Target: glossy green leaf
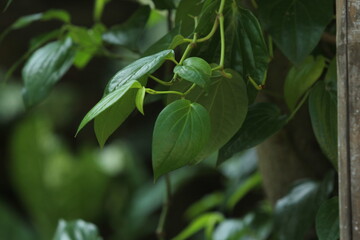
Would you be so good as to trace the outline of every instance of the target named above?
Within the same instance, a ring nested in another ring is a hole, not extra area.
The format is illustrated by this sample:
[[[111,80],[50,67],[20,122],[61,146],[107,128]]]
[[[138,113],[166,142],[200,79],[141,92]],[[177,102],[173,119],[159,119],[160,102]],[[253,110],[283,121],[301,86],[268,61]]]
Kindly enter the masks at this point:
[[[180,28],[180,34],[186,37],[188,36],[193,32],[195,28],[195,24],[194,20],[192,16],[199,16],[200,13],[202,8],[203,1],[201,0],[182,0],[179,4],[179,5],[176,12],[175,21],[175,25]]]
[[[140,88],[142,87],[140,83],[136,80],[132,80],[121,86],[101,99],[85,116],[81,122],[79,126],[76,134],[78,134],[81,129],[89,122],[111,107],[118,102],[121,98],[125,96],[128,91],[133,88]],[[124,102],[124,104],[133,104],[133,101],[129,102]],[[108,122],[113,120],[113,119],[106,118]],[[100,138],[103,139],[103,137]]]
[[[165,60],[169,59],[174,58],[174,50],[165,50],[156,54],[139,59],[129,65],[118,72],[109,82],[105,90],[105,94],[112,92],[123,85],[130,81],[134,80],[138,80],[143,77],[151,74],[155,71],[162,65]]]
[[[318,79],[321,75],[325,67],[325,61],[324,57],[320,56],[315,58],[310,56],[301,64],[297,66],[292,67],[289,71],[285,80],[284,87],[284,94],[285,100],[290,110],[293,111],[296,107],[298,102],[305,93]]]
[[[69,222],[63,221],[65,220],[60,220],[54,237],[53,240],[102,240],[102,239],[99,235],[98,229],[97,228],[94,224],[86,222],[82,220],[78,220]]]
[[[305,60],[305,59],[317,45],[326,27],[333,18],[334,11],[333,10],[334,5],[332,1],[326,0],[320,0],[316,1],[308,0],[295,0],[291,1],[287,0],[262,0],[258,2],[260,17],[266,29],[272,36],[275,43],[288,58],[293,62],[298,64]]]
[[[225,54],[225,66],[233,69],[240,73],[246,82],[247,83],[248,95],[250,102],[253,102],[258,92],[254,87],[249,80],[249,76],[259,85],[263,84],[267,76],[267,70],[270,58],[263,35],[263,31],[256,17],[248,10],[242,8],[236,3],[232,2],[230,6],[226,5],[224,12],[225,24],[225,41],[226,45]],[[201,47],[198,55],[210,62],[218,62],[220,55],[220,39],[216,34],[212,39]]]
[[[334,197],[334,198],[328,200],[322,204],[318,212],[317,211],[316,222],[316,230],[319,240],[338,240],[340,235],[339,212],[339,201],[338,197]]]
[[[150,9],[147,5],[138,9],[125,23],[111,27],[110,29],[103,34],[103,40],[108,43],[121,46],[127,47],[133,50],[138,50],[138,46],[141,35],[143,33],[145,26],[150,14]]]
[[[220,0],[206,0],[203,4],[201,11],[199,15],[198,25],[196,29],[196,34],[197,32],[200,36],[204,36],[208,34],[211,30],[217,16],[217,12],[220,6]]]
[[[323,152],[331,162],[336,169],[338,168],[337,157],[337,96],[336,92],[332,92],[327,86],[325,82],[319,82],[312,90],[309,96],[309,109],[311,120],[312,126],[317,140]]]
[[[179,75],[183,79],[196,84],[202,87],[203,88],[209,85],[209,83],[212,71],[211,67],[204,59],[196,57],[190,57],[185,60],[182,65],[179,65],[174,68],[174,73]]]
[[[27,62],[22,71],[24,86],[24,90],[23,94],[25,105],[29,107],[38,103],[48,95],[54,85],[69,69],[73,62],[75,53],[74,54],[73,43],[70,38],[60,41],[56,41],[48,44],[34,52]]]
[[[179,168],[188,165],[202,150],[208,142],[210,134],[210,119],[207,110],[201,105],[197,103],[193,103],[188,100],[182,99],[174,102],[165,107],[156,120],[153,136],[152,151],[152,160],[155,180],[162,175]]]
[[[305,180],[299,183],[284,197],[277,201],[275,212],[275,222],[277,227],[278,239],[281,240],[303,240],[315,221],[316,214],[322,202],[326,200],[333,187],[333,176],[329,175],[322,183],[309,180]]]
[[[103,14],[104,9],[107,3],[108,3],[112,0],[95,0],[94,13],[93,12],[94,20],[96,21],[100,21],[101,17]]]
[[[218,207],[221,205],[224,199],[224,194],[221,192],[215,192],[205,196],[198,201],[194,203],[186,210],[185,215],[187,219],[192,219],[199,216],[200,215],[213,208]]]
[[[144,106],[144,100],[146,92],[146,91],[145,87],[140,88],[137,92],[135,102],[137,108],[144,116],[143,104]]]
[[[286,123],[286,116],[282,114],[279,108],[275,105],[271,103],[257,103],[250,106],[244,123],[241,128],[230,141],[223,146],[220,150],[218,158],[218,164],[222,163],[234,155],[234,154],[250,148],[254,147],[262,142],[274,134],[282,128]]]
[[[242,125],[247,113],[248,105],[248,101],[245,84],[242,78],[234,70],[225,70],[232,75],[231,79],[223,77],[210,79],[212,82],[207,91],[199,87],[194,88],[187,96],[187,98],[204,106],[209,112],[211,120],[211,136],[209,142],[203,150],[192,163],[197,163],[219,149],[232,138]],[[170,88],[173,90],[183,91],[189,88],[190,83],[183,81]],[[169,96],[168,101],[172,101],[178,97],[176,96]]]
[[[148,56],[156,53],[161,51],[165,49],[174,49],[178,46],[184,43],[185,43],[184,38],[183,36],[179,34],[179,27],[177,27],[173,29],[160,39],[152,45],[144,52],[143,56]]]
[[[191,224],[175,237],[171,239],[174,240],[185,240],[192,236],[196,233],[203,229],[213,229],[215,225],[216,224],[224,220],[224,218],[222,214],[218,213],[214,212],[216,213],[208,213],[201,216],[196,219],[190,223]],[[212,231],[207,231],[209,236],[208,235],[207,239],[212,236]]]

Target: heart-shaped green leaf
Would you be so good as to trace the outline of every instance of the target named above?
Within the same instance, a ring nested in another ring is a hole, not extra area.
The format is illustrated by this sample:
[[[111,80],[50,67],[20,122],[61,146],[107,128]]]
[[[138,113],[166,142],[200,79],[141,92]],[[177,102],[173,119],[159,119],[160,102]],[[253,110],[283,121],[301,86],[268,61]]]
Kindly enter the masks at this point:
[[[317,211],[316,222],[316,229],[317,235],[319,238],[319,240],[338,240],[339,238],[340,233],[339,220],[339,201],[338,197],[334,197],[334,198],[328,200],[322,204],[318,212]]]
[[[290,60],[295,63],[301,63],[308,56],[318,43],[326,27],[333,18],[333,1],[325,0],[319,0],[315,1],[311,0],[261,0],[259,3],[259,13],[266,30],[271,34],[275,43]]]
[[[81,122],[79,126],[76,134],[89,122],[111,107],[118,102],[121,98],[125,96],[128,91],[132,88],[141,88],[142,86],[138,81],[134,80],[132,80],[121,86],[101,99],[85,116]],[[133,106],[134,108],[134,104],[133,101],[128,102],[122,101],[122,103],[126,106],[129,104]],[[114,120],[112,118],[108,118],[112,116],[113,115],[109,113],[108,117],[106,117],[106,121],[112,121]],[[116,112],[117,107],[111,110],[113,110]],[[103,140],[101,140],[99,144],[102,144]],[[101,137],[100,140],[105,138]],[[134,109],[132,108],[131,112]],[[103,134],[106,135],[108,134]]]
[[[207,92],[203,89],[199,87],[194,88],[187,96],[187,98],[204,106],[209,112],[211,120],[211,136],[209,141],[199,155],[192,162],[193,164],[198,162],[217,150],[230,140],[241,127],[246,115],[248,107],[248,102],[245,83],[238,73],[232,70],[225,70],[232,75],[232,78],[227,78],[223,77],[217,78],[211,78],[212,83],[211,83]],[[175,85],[170,89],[175,90],[184,91],[189,88],[190,83],[183,81]],[[178,98],[175,96],[169,96],[168,101],[170,102]]]
[[[211,67],[204,59],[196,57],[190,57],[185,60],[182,65],[179,65],[174,68],[174,73],[179,75],[183,79],[196,84],[204,88],[205,87],[209,84],[209,82],[211,75],[211,71],[212,73]]]
[[[153,135],[152,152],[152,160],[155,180],[162,175],[179,168],[188,165],[201,151],[209,139],[211,126],[208,112],[203,106],[197,103],[193,103],[188,100],[182,99],[174,102],[165,107],[158,117],[156,121]]]
[[[62,41],[56,41],[48,44],[34,52],[27,62],[22,71],[23,80],[24,82],[24,90],[23,94],[25,105],[29,107],[38,103],[47,96],[55,83],[65,74],[72,64],[74,59],[75,54],[72,41],[69,37]]]
[[[276,105],[269,103],[257,103],[249,107],[248,113],[244,122],[241,128],[232,139],[221,148],[219,153],[218,160],[218,164],[220,164],[228,159],[234,155],[234,154],[253,147],[259,144],[275,133],[279,130],[285,125],[286,121],[286,116],[281,114],[280,109]]]
[[[165,60],[170,59],[174,57],[174,50],[165,50],[156,54],[145,57],[137,60],[121,70],[110,80],[105,90],[105,94],[109,93],[120,87],[130,81],[134,80],[138,80],[143,77],[149,75],[158,69],[162,65]]]
[[[293,111],[297,104],[300,99],[305,93],[318,79],[321,75],[325,67],[325,61],[324,57],[320,56],[316,58],[310,56],[301,64],[297,66],[292,67],[289,71],[285,80],[284,89],[284,94],[285,100],[290,110]]]

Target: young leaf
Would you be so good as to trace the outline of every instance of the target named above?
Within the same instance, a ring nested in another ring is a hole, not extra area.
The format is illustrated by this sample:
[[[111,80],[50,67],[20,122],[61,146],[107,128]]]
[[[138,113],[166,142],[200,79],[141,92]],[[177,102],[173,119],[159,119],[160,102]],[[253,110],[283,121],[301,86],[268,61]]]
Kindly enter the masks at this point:
[[[179,65],[174,68],[174,73],[179,75],[183,79],[196,84],[202,87],[203,88],[209,85],[209,81],[211,76],[212,71],[211,67],[206,61],[201,58],[195,57],[190,57],[185,60],[182,65]]]
[[[322,183],[308,180],[305,180],[296,185],[289,193],[277,202],[275,212],[275,222],[278,229],[278,240],[303,240],[313,224],[315,220],[316,213],[322,202],[325,200],[332,189],[333,183],[332,175],[328,175]]]
[[[259,144],[274,134],[282,128],[286,123],[286,116],[281,114],[280,109],[276,105],[269,103],[257,103],[249,107],[248,113],[244,122],[244,123],[240,129],[230,141],[223,146],[220,150],[218,158],[218,164],[220,164],[228,159],[234,155],[234,154],[253,147]]]
[[[191,205],[186,211],[185,213],[185,217],[189,220],[193,219],[206,212],[213,208],[217,207],[221,205],[225,198],[224,193],[220,192],[214,192],[210,194],[205,196],[196,202]]]
[[[216,224],[223,221],[224,220],[224,216],[222,214],[218,213],[214,212],[216,213],[208,213],[201,216],[196,219],[186,228],[180,233],[175,237],[171,240],[185,240],[192,236],[196,233],[203,229],[213,229],[215,225]],[[212,231],[207,234],[211,237],[212,233]]]
[[[119,101],[131,88],[141,88],[142,86],[139,82],[135,80],[132,80],[121,86],[114,91],[108,94],[99,101],[86,115],[81,122],[79,126],[76,134],[89,122]]]
[[[94,224],[88,223],[82,220],[78,220],[69,222],[63,221],[65,220],[60,220],[54,237],[53,240],[62,240],[66,239],[71,240],[102,240],[102,239],[99,235],[97,228]]]
[[[165,50],[156,54],[139,59],[129,65],[118,72],[109,82],[105,90],[105,95],[115,90],[119,87],[125,84],[130,81],[134,80],[138,80],[143,77],[151,74],[155,71],[162,65],[165,60],[169,59],[174,58],[174,50]]]
[[[34,52],[23,68],[22,73],[24,84],[24,89],[23,94],[25,105],[29,107],[38,103],[46,97],[54,85],[67,71],[73,63],[74,55],[73,43],[70,38],[68,38],[62,41],[56,41],[48,44]]]
[[[334,198],[328,200],[322,204],[318,212],[317,211],[316,222],[316,229],[317,235],[319,238],[319,240],[338,240],[339,238],[340,233],[339,222],[339,201],[338,197],[334,197]]]
[[[154,174],[154,178],[157,179],[162,175],[189,164],[201,151],[209,140],[210,132],[210,119],[207,110],[201,105],[197,103],[192,103],[188,100],[181,99],[169,104],[159,115],[156,121],[153,135],[152,152],[152,159]]]
[[[232,138],[242,125],[246,115],[248,107],[248,102],[245,83],[241,77],[234,70],[225,70],[232,75],[232,78],[227,78],[223,77],[217,78],[212,78],[212,82],[207,92],[203,89],[199,87],[194,88],[187,96],[187,98],[204,106],[209,112],[211,120],[211,136],[209,141],[203,150],[192,162],[193,164],[198,162],[212,153],[216,151]],[[190,83],[184,81],[173,85],[171,89],[174,90],[184,91],[189,88]],[[168,101],[172,101],[178,98],[175,96],[169,96]]]
[[[292,62],[298,64],[305,60],[305,59],[317,45],[326,27],[333,17],[333,2],[328,0],[320,0],[316,1],[308,0],[295,0],[291,1],[287,0],[261,0],[259,3],[259,13],[266,30],[271,34],[275,43]]]
[[[136,95],[135,103],[138,110],[144,115],[143,104],[144,106],[144,100],[146,92],[145,87],[143,87],[139,89]]]
[[[120,25],[114,26],[107,31],[103,35],[103,40],[108,43],[121,46],[130,48],[132,50],[138,50],[138,43],[145,26],[150,14],[150,9],[147,5],[139,9],[124,23]]]
[[[285,80],[284,87],[284,94],[285,100],[290,110],[292,111],[295,109],[298,102],[303,95],[318,79],[321,75],[325,66],[325,60],[321,55],[316,58],[310,56],[301,64],[297,66],[292,67],[289,72]]]
[[[327,85],[323,82],[319,82],[312,90],[309,96],[309,109],[311,120],[312,126],[317,140],[322,150],[327,157],[331,162],[337,170],[338,165],[337,160],[337,97],[336,92],[329,91]]]

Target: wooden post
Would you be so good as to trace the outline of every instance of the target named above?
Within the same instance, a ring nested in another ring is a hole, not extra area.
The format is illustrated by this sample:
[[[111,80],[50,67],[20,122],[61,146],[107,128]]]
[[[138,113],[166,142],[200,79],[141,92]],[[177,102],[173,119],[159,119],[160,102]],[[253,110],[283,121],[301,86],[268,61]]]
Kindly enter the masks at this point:
[[[340,210],[340,240],[360,240],[360,0],[337,0],[337,50],[338,82],[338,132],[339,166]]]

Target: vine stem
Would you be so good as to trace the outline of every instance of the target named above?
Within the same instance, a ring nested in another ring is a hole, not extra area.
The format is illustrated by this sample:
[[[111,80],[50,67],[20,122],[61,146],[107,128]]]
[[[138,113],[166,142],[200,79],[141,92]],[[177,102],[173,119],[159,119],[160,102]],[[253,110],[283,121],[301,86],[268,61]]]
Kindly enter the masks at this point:
[[[288,117],[286,121],[289,122],[295,115],[304,103],[308,97],[310,93],[310,89],[311,90],[310,88],[305,94],[301,100],[297,105],[295,109],[291,112],[290,116]]]
[[[223,12],[219,12],[219,18],[220,28],[221,46],[220,64],[221,70],[224,66],[225,58],[225,38],[224,21],[224,17],[222,13]],[[223,2],[225,2],[224,0]]]
[[[171,200],[171,182],[169,174],[166,174],[165,177],[166,191],[166,195],[162,210],[160,217],[160,218],[156,232],[158,240],[165,240],[165,233],[164,228]]]

